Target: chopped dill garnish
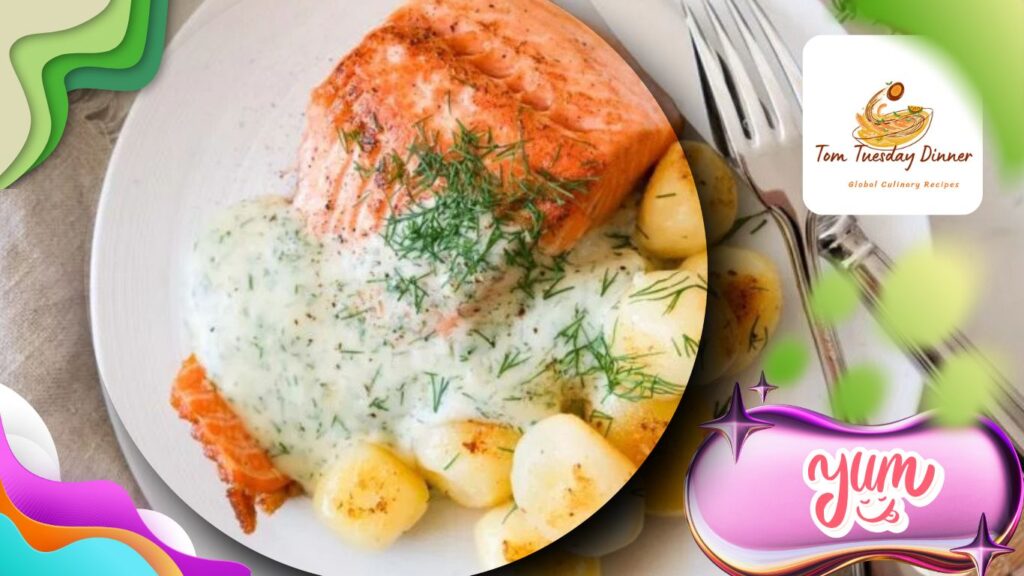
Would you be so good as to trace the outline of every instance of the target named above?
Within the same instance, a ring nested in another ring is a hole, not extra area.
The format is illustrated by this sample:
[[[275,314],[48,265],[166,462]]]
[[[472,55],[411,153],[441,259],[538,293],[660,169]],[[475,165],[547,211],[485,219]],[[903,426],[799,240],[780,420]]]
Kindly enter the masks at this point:
[[[366,165],[359,162],[354,162],[353,165],[356,171],[360,176],[364,180],[368,180],[375,172],[375,167]]]
[[[518,510],[518,506],[517,504],[513,502],[513,506],[511,507],[509,511],[502,520],[502,524],[503,524],[510,518],[512,514]]]
[[[443,468],[443,471],[448,471],[454,464],[459,458],[461,456],[461,452],[457,452]]]
[[[755,351],[763,348],[767,341],[769,331],[767,326],[762,327],[759,331],[759,325],[761,318],[759,314],[755,318],[748,335],[748,351]]]
[[[658,280],[630,294],[629,299],[639,302],[648,301],[663,301],[667,303],[663,314],[667,314],[673,311],[684,293],[692,289],[708,290],[705,282],[698,281],[691,282],[689,275],[684,275],[681,279],[677,279],[680,272],[676,272],[666,277]]]
[[[724,242],[733,236],[749,222],[758,218],[765,216],[769,214],[769,209],[764,209],[757,212],[737,218],[730,229],[726,233],[719,242],[720,243]],[[759,224],[758,228],[764,225]]]
[[[589,421],[594,427],[606,437],[608,436],[615,419],[613,416],[602,411],[594,409],[590,414]]]
[[[469,331],[470,334],[474,334],[478,336],[482,339],[492,348],[494,348],[496,344],[496,338],[492,338],[487,336],[478,329],[473,329]]]
[[[356,318],[360,318],[364,316],[371,308],[365,308],[363,309],[358,309],[354,310],[350,309],[340,311],[335,315],[335,319],[339,321],[344,321]]]
[[[531,168],[526,156],[524,143],[498,144],[490,132],[473,131],[460,123],[447,150],[440,150],[438,134],[427,132],[422,121],[417,126],[417,137],[409,148],[408,157],[402,168],[413,166],[400,181],[399,190],[392,195],[392,210],[383,229],[384,240],[399,257],[427,261],[447,283],[456,288],[474,280],[481,274],[496,269],[500,263],[521,268],[525,276],[546,265],[543,255],[536,254],[544,217],[540,206],[544,203],[560,203],[586,188],[588,180],[560,180],[546,171]],[[489,166],[507,158],[522,170],[494,171]],[[528,281],[518,289],[533,288]]]
[[[385,283],[388,290],[396,295],[399,300],[404,300],[407,298],[411,298],[413,306],[417,312],[422,312],[424,303],[428,294],[425,288],[424,289],[420,282],[430,275],[429,271],[419,276],[406,276],[396,269],[391,276],[387,277]]]
[[[347,426],[345,424],[339,417],[338,415],[334,415],[331,425],[340,427],[345,433],[350,435],[351,433]]]
[[[685,387],[674,383],[646,371],[646,367],[642,360],[652,354],[618,354],[612,351],[612,344],[616,337],[613,329],[610,341],[601,330],[594,330],[597,336],[590,336],[587,329],[585,313],[577,309],[573,321],[558,333],[557,338],[568,346],[568,351],[555,361],[557,369],[565,379],[581,379],[596,377],[603,382],[608,396],[614,396],[631,401],[649,399],[659,395],[680,395]]]
[[[529,358],[523,356],[520,350],[516,349],[514,352],[506,352],[503,358],[497,373],[497,377],[500,377],[508,371],[526,362]]]
[[[610,269],[606,268],[603,275],[600,293],[600,296],[605,296],[610,287],[614,284],[619,275],[619,271],[617,269],[614,275],[609,276]]]
[[[755,227],[750,230],[749,234],[754,235],[762,229],[768,222],[766,217],[758,223]]]
[[[620,233],[606,233],[604,236],[617,242],[612,246],[612,250],[619,250],[633,247],[632,246],[632,240],[630,234]]]
[[[433,411],[437,414],[445,394],[448,390],[451,383],[451,379],[442,377],[434,373],[428,373],[431,389]]]
[[[368,406],[381,411],[389,411],[389,410],[385,403],[386,399],[385,398],[375,397]]]
[[[697,353],[698,349],[698,341],[692,338],[687,334],[682,334],[683,342],[683,349],[685,352],[687,358],[691,358]],[[675,346],[675,340],[673,337],[673,343]],[[678,347],[677,350],[678,353]]]
[[[340,143],[341,142],[346,153],[351,154],[353,144],[358,145],[362,138],[362,134],[360,130],[356,129],[346,131],[339,128],[337,131]]]

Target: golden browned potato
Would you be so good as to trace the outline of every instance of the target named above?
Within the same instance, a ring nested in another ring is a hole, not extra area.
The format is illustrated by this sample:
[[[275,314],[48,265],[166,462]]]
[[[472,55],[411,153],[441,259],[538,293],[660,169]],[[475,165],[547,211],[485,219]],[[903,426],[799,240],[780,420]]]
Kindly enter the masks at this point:
[[[770,259],[753,251],[736,247],[718,246],[710,252],[709,279],[712,288],[722,299],[735,316],[739,342],[737,356],[727,369],[731,373],[739,371],[748,365],[761,353],[779,322],[782,306],[782,291],[780,279],[775,265]]]
[[[317,515],[345,541],[367,549],[381,549],[390,545],[403,533],[413,527],[427,510],[429,494],[425,480],[387,449],[377,445],[363,442],[348,447],[339,454],[337,460],[320,480],[314,493],[314,507]]]
[[[667,431],[641,470],[643,475],[639,480],[644,492],[647,513],[660,516],[680,516],[684,514],[685,478],[689,466],[701,441],[707,434],[699,425],[712,419],[714,402],[711,398],[711,388],[697,388],[689,392],[686,402],[679,408],[676,420]]]
[[[695,367],[694,382],[702,384],[710,383],[729,372],[739,356],[741,345],[745,347],[747,343],[742,341],[737,319],[731,308],[717,291],[713,289],[709,292],[704,333],[701,340],[701,354]]]
[[[682,270],[667,270],[642,273],[635,276],[631,287],[621,300],[612,338],[612,350],[622,356],[632,358],[643,365],[645,372],[658,377],[678,387],[677,395],[681,394],[691,375],[703,329],[707,292],[707,277]]]
[[[564,535],[590,516],[608,501],[629,479],[635,471],[635,465],[589,425],[577,416],[566,414],[558,414],[540,421],[526,432],[517,446],[513,461],[512,486],[515,502],[541,534],[552,540]]]
[[[699,197],[691,170],[680,144],[674,143],[666,152],[656,167],[646,187],[637,216],[636,244],[644,251],[658,258],[671,259],[680,259],[706,250],[705,232]]]
[[[474,508],[489,507],[508,501],[511,497],[510,475],[512,464],[512,454],[520,436],[519,432],[512,428],[496,424],[472,421],[461,421],[430,427],[416,440],[415,453],[421,468],[429,482],[461,505]]]
[[[694,370],[693,382],[700,383],[708,383],[723,375],[738,356],[740,340],[736,317],[720,296],[713,290],[707,295],[706,317],[700,345],[701,352]],[[703,252],[686,258],[681,264],[679,269],[697,274],[700,278],[708,279],[708,252]]]
[[[680,396],[669,395],[640,400],[631,400],[612,395],[604,398],[596,404],[590,417],[591,423],[598,431],[604,434],[608,441],[638,466],[645,460],[660,439],[680,402]]]
[[[512,502],[490,510],[477,522],[474,533],[477,552],[484,570],[490,570],[527,556],[549,544],[551,540],[542,535],[538,530],[526,517],[523,511]]]
[[[680,264],[679,269],[697,275],[698,277],[706,279],[708,272],[708,255],[706,251],[689,256]]]
[[[706,144],[694,141],[684,141],[682,147],[694,178],[706,231],[707,242],[712,245],[717,244],[732,227],[736,219],[738,208],[737,184],[733,171],[723,157]]]

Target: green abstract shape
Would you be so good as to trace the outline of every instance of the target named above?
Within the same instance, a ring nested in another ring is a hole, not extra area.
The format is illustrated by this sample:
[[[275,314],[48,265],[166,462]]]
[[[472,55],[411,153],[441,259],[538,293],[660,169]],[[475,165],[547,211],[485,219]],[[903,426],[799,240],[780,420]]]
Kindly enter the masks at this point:
[[[855,282],[848,273],[834,268],[822,274],[814,286],[811,296],[811,311],[819,321],[827,325],[836,325],[851,317],[858,307],[860,292]]]
[[[886,390],[886,378],[884,372],[877,367],[870,365],[862,365],[849,368],[841,375],[836,383],[833,398],[833,413],[838,419],[853,423],[861,423],[866,422],[883,406]]]
[[[943,425],[952,427],[965,426],[973,423],[991,400],[996,385],[991,367],[986,359],[975,353],[964,352],[947,360],[940,369],[931,379],[932,386],[925,399],[925,405],[936,412],[937,421]]]
[[[110,69],[128,69],[140,60],[146,44],[146,35],[148,28],[150,0],[136,0],[130,3],[129,21],[123,40],[114,50],[101,54],[65,54],[57,57],[47,63],[43,70],[44,87],[46,94],[51,125],[46,143],[29,170],[33,169],[45,160],[56,147],[64,131],[68,113],[68,92],[65,81],[66,76],[74,69],[99,63]]]
[[[969,258],[953,247],[924,247],[909,252],[898,260],[882,286],[880,302],[883,313],[883,326],[897,341],[926,346],[936,345],[950,337],[954,331],[965,323],[974,307],[978,291],[978,275]]]
[[[122,90],[139,89],[153,78],[162,57],[167,15],[167,0],[112,0],[105,10],[94,18],[70,30],[30,36],[17,41],[11,51],[12,63],[25,92],[32,119],[29,135],[19,154],[0,176],[0,187],[7,187],[27,172],[37,166],[53,152],[63,134],[68,114],[67,92],[74,89],[87,88]]]
[[[47,101],[46,84],[43,69],[51,59],[68,52],[101,53],[114,49],[123,39],[130,14],[131,0],[112,0],[109,6],[96,17],[77,27],[62,32],[30,36],[16,41],[11,51],[11,59],[28,101],[32,120],[29,135],[25,144],[11,165],[0,176],[0,187],[8,187],[18,177],[29,170],[45,147],[52,124]]]
[[[916,35],[928,40],[947,54],[977,93],[993,121],[989,123],[995,133],[1004,172],[1019,172],[1024,166],[1024,53],[1024,2],[1019,0],[844,0],[837,3],[842,16],[882,24],[902,33]]]
[[[792,337],[784,337],[773,342],[766,353],[763,364],[765,376],[773,384],[783,387],[797,382],[804,374],[810,362],[810,354],[806,344]]]
[[[116,91],[133,91],[142,89],[155,77],[161,62],[165,43],[169,0],[151,0],[149,11],[149,25],[144,35],[145,45],[141,58],[133,67],[117,70],[95,66],[79,68],[70,71],[66,78],[66,86],[68,93],[77,89],[98,88]]]

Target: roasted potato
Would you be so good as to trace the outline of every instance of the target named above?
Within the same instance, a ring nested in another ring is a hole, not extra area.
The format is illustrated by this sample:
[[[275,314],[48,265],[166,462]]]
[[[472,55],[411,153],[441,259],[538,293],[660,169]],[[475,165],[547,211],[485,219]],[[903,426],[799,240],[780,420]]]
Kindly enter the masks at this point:
[[[689,256],[680,264],[679,269],[697,275],[698,277],[706,279],[708,276],[708,253],[705,251]]]
[[[314,507],[317,515],[345,541],[367,549],[381,549],[386,547],[417,523],[428,507],[429,493],[424,479],[386,448],[370,443],[360,442],[342,450],[336,461],[320,480],[314,493]]]
[[[703,329],[707,292],[707,277],[682,270],[669,270],[637,274],[633,279],[633,284],[620,303],[618,314],[611,339],[613,351],[643,364],[645,371],[679,387],[677,394],[681,394],[691,375]]]
[[[722,297],[713,288],[709,291],[706,311],[705,330],[701,339],[701,351],[695,368],[693,381],[699,384],[706,384],[712,382],[730,371],[738,358],[741,346],[746,347],[746,341],[742,342],[737,319],[733,311]]]
[[[737,357],[739,348],[739,335],[736,318],[732,311],[718,294],[712,290],[707,294],[706,317],[704,324],[704,331],[701,336],[700,351],[694,370],[694,376],[691,380],[697,383],[710,383],[724,374]],[[704,252],[687,257],[678,268],[696,274],[701,278],[708,278],[708,252]]]
[[[680,516],[684,515],[685,481],[686,473],[700,443],[707,434],[699,425],[712,419],[714,402],[710,397],[711,388],[700,388],[690,392],[694,397],[688,395],[686,403],[679,408],[675,423],[666,432],[642,469],[639,483],[645,495],[646,510],[650,514],[661,516]]]
[[[736,318],[736,334],[739,341],[736,358],[728,365],[728,374],[740,371],[748,365],[761,353],[779,322],[782,308],[782,289],[778,272],[773,262],[765,256],[750,250],[727,246],[718,246],[710,253],[709,278],[711,288],[725,303]]]
[[[723,157],[706,144],[694,141],[684,141],[682,147],[694,179],[699,200],[708,244],[713,245],[718,243],[732,227],[736,219],[738,208],[737,184],[733,171]]]
[[[461,505],[474,508],[489,507],[508,501],[511,497],[510,475],[512,464],[512,454],[520,436],[518,430],[497,424],[472,421],[463,421],[444,424],[429,428],[416,441],[414,449],[419,464],[429,483],[437,488]]]
[[[528,520],[546,537],[553,540],[565,534],[589,517],[609,500],[631,477],[636,467],[629,459],[615,448],[598,432],[576,415],[558,414],[540,421],[527,431],[519,442],[513,458],[512,485],[515,502],[525,513]]]
[[[680,396],[663,396],[642,400],[631,400],[612,395],[604,398],[596,405],[590,416],[591,425],[604,435],[608,441],[638,466],[645,460],[661,437],[679,405]]]
[[[700,203],[693,175],[681,146],[676,142],[666,152],[656,167],[646,187],[637,216],[636,244],[644,251],[656,257],[666,259],[680,259],[706,250],[705,232]]]
[[[489,510],[476,524],[474,533],[477,552],[484,570],[490,570],[517,560],[539,550],[551,542],[526,517],[525,513],[512,502]]]

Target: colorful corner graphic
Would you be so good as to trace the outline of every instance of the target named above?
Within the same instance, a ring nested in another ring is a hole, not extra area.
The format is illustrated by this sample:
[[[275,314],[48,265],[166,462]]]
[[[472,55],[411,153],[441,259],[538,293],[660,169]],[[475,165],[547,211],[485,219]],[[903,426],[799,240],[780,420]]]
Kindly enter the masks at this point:
[[[168,0],[44,0],[5,6],[0,21],[0,46],[10,54],[10,62],[0,62],[0,119],[6,128],[0,135],[0,188],[9,187],[52,154],[63,134],[68,114],[68,92],[85,88],[122,91],[139,90],[154,77],[162,57],[167,20]]]
[[[46,480],[25,469],[15,456],[0,421],[0,573],[14,568],[18,574],[111,574],[152,574],[156,576],[248,576],[252,572],[242,564],[204,559],[181,553],[164,542],[151,531],[125,491],[114,483],[102,481],[69,483]]]

